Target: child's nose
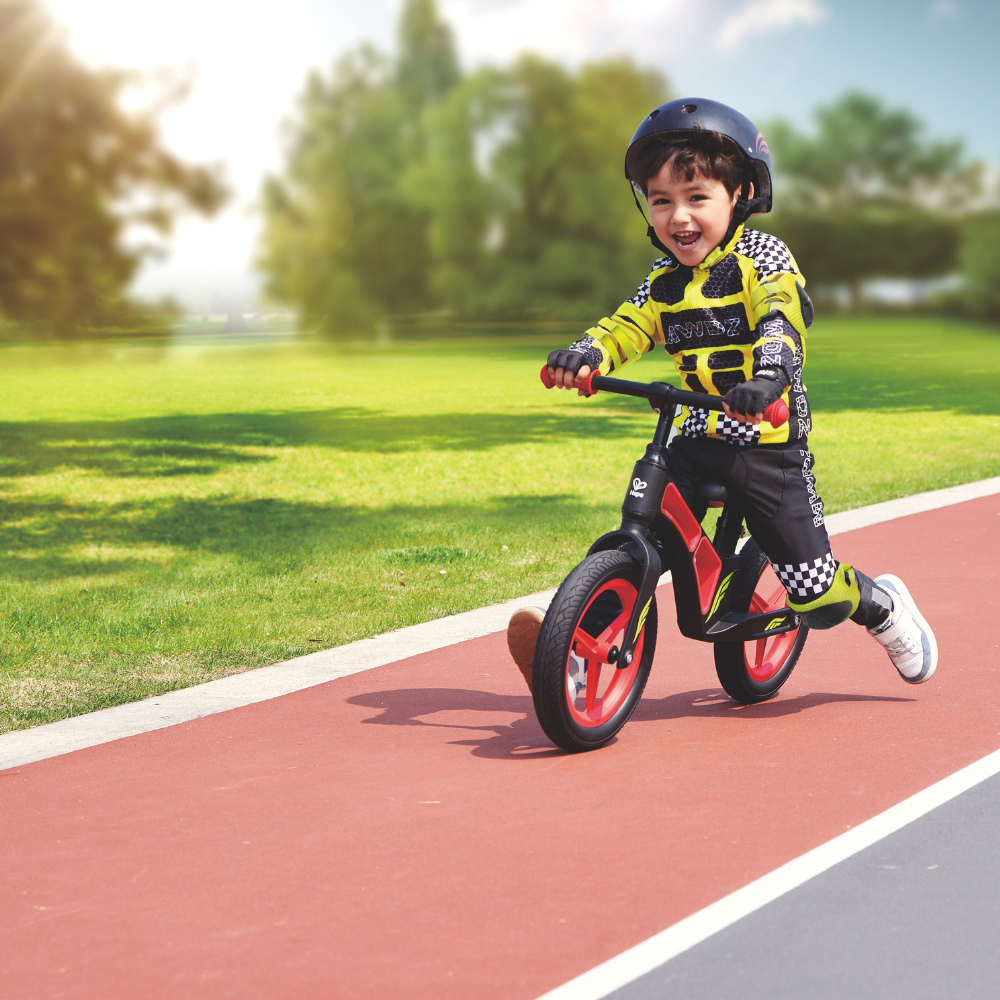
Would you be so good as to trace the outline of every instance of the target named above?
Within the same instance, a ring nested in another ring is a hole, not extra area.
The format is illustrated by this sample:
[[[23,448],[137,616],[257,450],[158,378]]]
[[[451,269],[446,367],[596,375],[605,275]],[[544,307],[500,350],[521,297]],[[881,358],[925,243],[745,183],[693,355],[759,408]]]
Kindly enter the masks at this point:
[[[691,214],[687,206],[683,205],[677,205],[673,213],[673,220],[675,224],[689,221],[691,217]]]

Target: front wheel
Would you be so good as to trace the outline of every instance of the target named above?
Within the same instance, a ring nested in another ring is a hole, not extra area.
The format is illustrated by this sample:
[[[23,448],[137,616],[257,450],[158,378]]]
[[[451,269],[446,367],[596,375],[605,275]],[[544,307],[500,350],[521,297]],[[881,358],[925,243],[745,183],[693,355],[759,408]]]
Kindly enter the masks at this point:
[[[721,642],[714,644],[717,675],[725,691],[738,702],[749,704],[765,701],[775,696],[790,674],[804,645],[808,632],[808,627],[801,623],[798,628],[777,636],[744,642]],[[732,586],[731,610],[742,613],[760,613],[782,610],[786,607],[786,592],[757,543],[751,539],[741,551],[739,565]]]
[[[656,641],[657,615],[655,596],[651,600],[630,666],[619,668],[614,661],[638,596],[642,575],[639,565],[626,553],[617,550],[593,553],[571,571],[553,598],[538,635],[533,666],[533,698],[536,714],[546,735],[560,747],[572,753],[596,749],[608,743],[626,723],[641,696],[650,670]]]

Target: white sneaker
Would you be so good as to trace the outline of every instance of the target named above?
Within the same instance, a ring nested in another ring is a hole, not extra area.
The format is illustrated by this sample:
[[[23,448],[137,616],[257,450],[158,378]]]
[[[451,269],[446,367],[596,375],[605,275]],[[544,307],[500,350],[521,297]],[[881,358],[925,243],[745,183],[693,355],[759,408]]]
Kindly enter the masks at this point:
[[[530,691],[532,688],[533,660],[538,636],[545,613],[544,609],[537,607],[528,607],[517,610],[510,620],[507,631],[508,648],[515,662],[527,683]]]
[[[888,574],[877,577],[873,582],[891,595],[893,607],[888,620],[877,628],[867,630],[885,649],[894,665],[905,681],[914,684],[926,682],[934,673],[937,665],[938,651],[934,633],[918,610],[908,590],[898,577]]]

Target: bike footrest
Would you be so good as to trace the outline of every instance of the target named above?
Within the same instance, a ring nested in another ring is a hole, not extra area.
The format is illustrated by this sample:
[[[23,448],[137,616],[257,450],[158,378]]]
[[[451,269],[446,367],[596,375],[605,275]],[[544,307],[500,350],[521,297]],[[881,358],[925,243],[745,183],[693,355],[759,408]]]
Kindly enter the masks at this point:
[[[716,641],[746,641],[777,636],[793,630],[799,626],[797,616],[786,608],[772,612],[749,614],[730,612],[720,618],[706,630],[706,635]]]

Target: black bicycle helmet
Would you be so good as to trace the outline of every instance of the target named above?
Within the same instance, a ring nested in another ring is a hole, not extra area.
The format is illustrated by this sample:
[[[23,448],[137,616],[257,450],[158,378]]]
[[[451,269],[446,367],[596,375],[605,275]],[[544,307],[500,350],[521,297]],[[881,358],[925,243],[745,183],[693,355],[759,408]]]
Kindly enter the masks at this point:
[[[662,137],[697,131],[708,131],[720,134],[735,142],[744,153],[744,166],[740,196],[735,205],[732,222],[723,241],[723,245],[730,240],[737,227],[753,214],[770,212],[772,205],[772,182],[770,152],[762,134],[750,120],[729,106],[711,100],[699,98],[684,98],[665,103],[652,111],[638,126],[629,144],[625,159],[625,175],[631,185],[636,204],[645,220],[645,214],[638,199],[639,182],[631,176],[630,167],[634,153],[653,136]],[[653,245],[665,253],[672,253],[660,241],[647,219],[647,233]],[[754,186],[754,197],[750,198],[750,184]]]

